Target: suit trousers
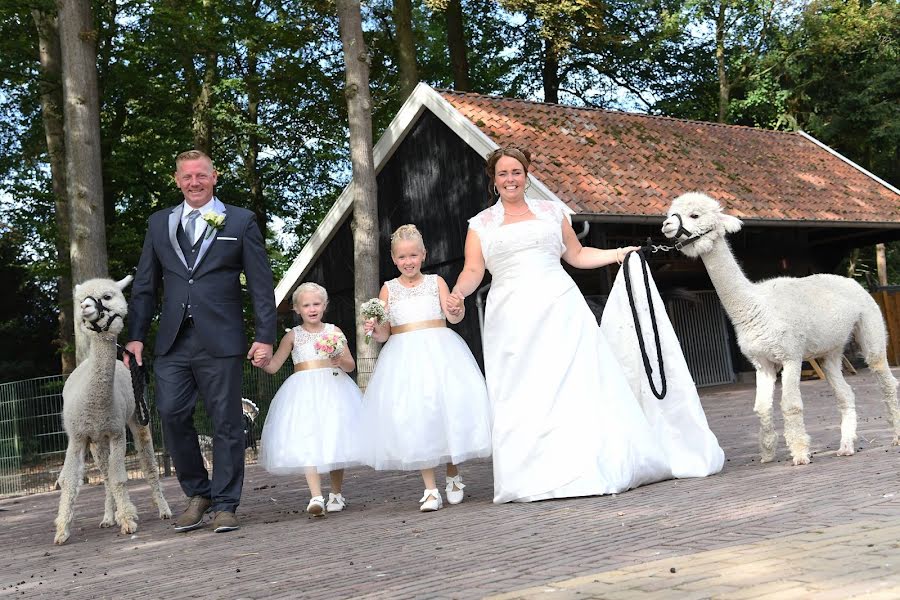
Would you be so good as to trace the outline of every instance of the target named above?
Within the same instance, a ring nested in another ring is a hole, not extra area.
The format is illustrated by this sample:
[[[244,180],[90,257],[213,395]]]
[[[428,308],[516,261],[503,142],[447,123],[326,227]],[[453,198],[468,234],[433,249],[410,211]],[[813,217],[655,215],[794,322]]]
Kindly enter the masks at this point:
[[[172,458],[180,485],[187,496],[203,496],[212,499],[211,511],[235,511],[240,502],[244,471],[245,441],[241,401],[242,356],[213,357],[201,346],[196,329],[186,325],[181,328],[170,351],[156,358],[154,369],[156,385],[156,403],[160,415],[165,444]],[[194,423],[194,413],[198,395],[202,395],[205,407],[213,425],[213,475],[211,481],[204,465]]]

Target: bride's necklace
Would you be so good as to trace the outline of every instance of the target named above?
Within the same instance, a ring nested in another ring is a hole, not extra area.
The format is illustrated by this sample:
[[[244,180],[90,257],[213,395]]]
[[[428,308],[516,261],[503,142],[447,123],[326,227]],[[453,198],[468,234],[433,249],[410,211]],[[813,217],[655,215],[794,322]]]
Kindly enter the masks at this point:
[[[526,203],[525,209],[521,212],[517,213],[513,213],[509,212],[504,206],[504,214],[508,216],[519,217],[517,216],[522,216],[529,212],[530,208],[529,208]]]

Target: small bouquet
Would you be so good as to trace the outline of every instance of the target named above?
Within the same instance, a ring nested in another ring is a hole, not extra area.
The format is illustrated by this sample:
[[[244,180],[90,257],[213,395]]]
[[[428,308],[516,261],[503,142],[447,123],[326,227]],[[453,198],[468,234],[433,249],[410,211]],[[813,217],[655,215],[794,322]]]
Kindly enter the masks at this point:
[[[321,333],[314,342],[314,348],[320,356],[331,359],[340,355],[343,351],[345,340],[344,336],[337,333]]]
[[[318,354],[324,358],[333,359],[340,355],[343,351],[346,341],[343,335],[336,333],[322,333],[316,339],[314,343],[314,347]],[[333,370],[333,375],[336,376],[339,374],[337,370]]]
[[[360,310],[362,317],[367,320],[370,319],[375,319],[377,324],[382,324],[387,317],[386,303],[378,298],[373,298],[362,303]],[[372,336],[372,332],[366,332],[365,342],[368,344]]]

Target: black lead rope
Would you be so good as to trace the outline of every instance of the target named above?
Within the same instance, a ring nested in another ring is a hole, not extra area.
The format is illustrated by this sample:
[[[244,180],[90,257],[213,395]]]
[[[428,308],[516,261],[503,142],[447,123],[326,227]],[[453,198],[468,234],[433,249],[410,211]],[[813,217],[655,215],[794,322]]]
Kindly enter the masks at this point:
[[[129,356],[129,368],[131,373],[131,377],[135,400],[135,412],[138,422],[142,426],[147,426],[150,421],[150,411],[145,398],[145,386],[150,379],[144,366],[138,364],[135,356],[132,352],[117,344],[117,347],[121,349],[124,355]]]
[[[623,262],[624,275],[627,293],[643,362],[645,371],[651,390],[656,398],[660,400],[665,398],[667,391],[667,382],[665,374],[659,332],[650,287],[647,263],[643,251],[627,253]],[[630,258],[635,254],[639,256],[641,263],[651,321],[656,349],[661,382],[661,391],[657,391],[653,378],[653,370],[645,346],[641,324],[636,308],[628,264]]]

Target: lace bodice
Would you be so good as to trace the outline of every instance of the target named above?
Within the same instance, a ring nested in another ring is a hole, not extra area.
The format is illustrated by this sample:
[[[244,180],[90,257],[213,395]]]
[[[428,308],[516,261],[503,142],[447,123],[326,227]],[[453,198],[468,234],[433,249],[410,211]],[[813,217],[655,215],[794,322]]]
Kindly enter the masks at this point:
[[[405,287],[396,279],[386,281],[389,293],[388,306],[390,325],[395,326],[413,322],[440,319],[445,318],[441,308],[438,286],[438,275],[424,275],[423,281],[415,287],[409,288]]]
[[[291,356],[294,364],[312,360],[321,360],[324,358],[319,355],[314,346],[317,337],[323,333],[331,333],[335,332],[335,325],[326,323],[323,331],[315,333],[308,332],[301,326],[293,327],[294,337],[294,344],[291,352]]]
[[[510,225],[504,226],[504,207],[499,199],[494,205],[480,212],[469,220],[469,227],[478,234],[481,243],[483,255],[486,261],[494,249],[492,242],[502,228]],[[562,240],[561,233],[561,222],[564,217],[571,223],[571,215],[573,211],[560,202],[528,199],[526,196],[525,201],[536,220],[553,225],[559,233],[558,237],[561,245]]]

